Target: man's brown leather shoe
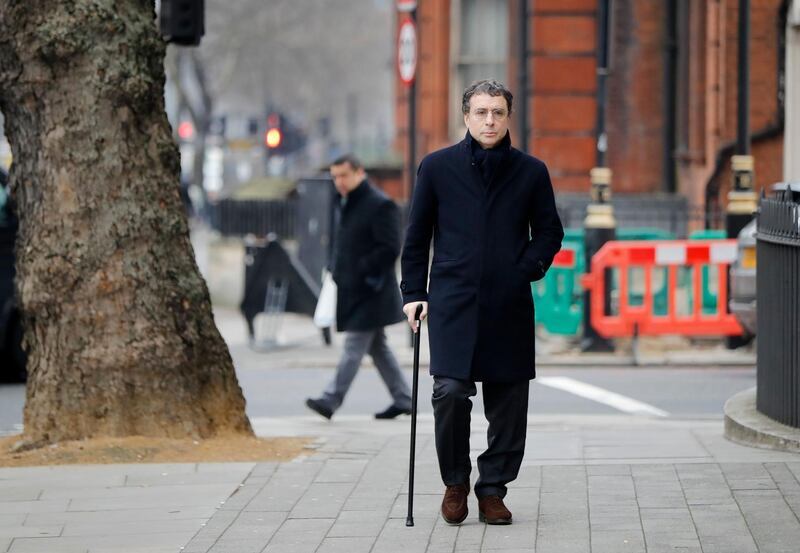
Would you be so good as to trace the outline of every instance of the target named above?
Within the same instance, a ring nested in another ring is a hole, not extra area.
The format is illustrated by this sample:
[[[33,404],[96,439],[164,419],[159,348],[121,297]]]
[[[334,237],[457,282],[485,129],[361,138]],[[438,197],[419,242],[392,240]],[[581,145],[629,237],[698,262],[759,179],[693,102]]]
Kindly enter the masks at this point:
[[[502,499],[498,496],[487,496],[479,499],[479,521],[492,525],[507,525],[512,523],[512,514],[505,506]]]
[[[442,515],[445,521],[450,524],[459,524],[464,521],[468,514],[467,499],[470,489],[468,483],[459,485],[447,486],[441,508]]]

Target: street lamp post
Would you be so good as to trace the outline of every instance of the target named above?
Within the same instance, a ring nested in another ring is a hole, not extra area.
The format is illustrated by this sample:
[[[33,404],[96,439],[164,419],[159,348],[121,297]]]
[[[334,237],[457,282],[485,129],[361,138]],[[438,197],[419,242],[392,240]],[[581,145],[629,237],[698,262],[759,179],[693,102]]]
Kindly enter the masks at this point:
[[[739,233],[749,222],[757,206],[757,196],[754,190],[754,159],[751,152],[749,121],[749,94],[750,60],[749,52],[750,32],[750,0],[739,0],[738,43],[738,94],[736,155],[732,156],[731,163],[733,178],[733,185],[727,197],[726,222],[726,234],[728,238],[737,238]],[[732,336],[726,338],[726,344],[729,350],[743,345],[747,342],[742,337]]]
[[[739,0],[738,45],[738,94],[736,155],[732,156],[733,189],[729,192],[726,219],[726,230],[729,238],[736,238],[740,230],[749,222],[756,207],[756,195],[753,189],[754,175],[754,159],[751,153],[749,121],[749,100],[750,61],[749,51],[750,33],[750,0]]]
[[[598,7],[597,83],[597,132],[596,166],[591,171],[591,202],[587,207],[587,213],[584,223],[584,245],[586,268],[587,272],[591,272],[591,260],[595,253],[607,242],[616,238],[616,222],[612,205],[610,201],[612,173],[610,168],[606,167],[607,136],[605,126],[606,80],[608,75],[610,0],[600,0]],[[600,336],[591,325],[590,315],[591,291],[585,291],[584,297],[583,337],[581,343],[581,351],[613,351],[614,347],[611,341]],[[610,286],[605,286],[605,296],[604,300],[606,312],[610,309]],[[610,282],[610,271],[605,276],[606,282]]]

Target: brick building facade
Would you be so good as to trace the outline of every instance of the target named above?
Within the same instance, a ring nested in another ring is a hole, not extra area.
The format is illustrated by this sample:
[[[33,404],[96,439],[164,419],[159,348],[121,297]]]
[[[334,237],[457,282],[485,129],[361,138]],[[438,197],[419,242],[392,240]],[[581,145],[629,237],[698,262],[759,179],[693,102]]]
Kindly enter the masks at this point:
[[[610,30],[611,58],[606,115],[608,143],[607,161],[613,173],[613,193],[678,193],[697,206],[718,198],[722,205],[730,182],[730,146],[736,137],[738,0],[613,0]],[[420,0],[417,12],[419,31],[417,118],[417,158],[462,138],[465,131],[459,109],[461,91],[473,78],[497,78],[506,82],[515,94],[515,112],[522,101],[527,102],[528,135],[523,148],[549,165],[557,193],[589,192],[589,170],[595,165],[597,0],[527,0],[527,91],[523,91],[519,81],[521,0]],[[758,188],[781,180],[783,163],[782,34],[789,0],[751,0],[751,125]],[[396,149],[406,155],[408,124],[408,90],[398,81],[396,88]],[[520,120],[515,116],[511,128],[513,142],[521,148]]]

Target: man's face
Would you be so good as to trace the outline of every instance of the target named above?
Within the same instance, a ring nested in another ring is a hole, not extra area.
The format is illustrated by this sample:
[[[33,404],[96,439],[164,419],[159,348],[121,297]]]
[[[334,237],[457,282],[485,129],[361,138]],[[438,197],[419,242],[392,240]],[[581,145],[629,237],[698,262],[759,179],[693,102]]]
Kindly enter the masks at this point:
[[[470,99],[470,112],[464,115],[464,120],[472,137],[485,149],[492,148],[504,138],[508,130],[509,116],[508,107],[505,97],[501,95],[493,96],[486,94],[475,94]]]
[[[365,177],[365,172],[363,168],[355,169],[348,162],[338,165],[332,165],[330,169],[330,173],[338,193],[345,197],[361,183]]]

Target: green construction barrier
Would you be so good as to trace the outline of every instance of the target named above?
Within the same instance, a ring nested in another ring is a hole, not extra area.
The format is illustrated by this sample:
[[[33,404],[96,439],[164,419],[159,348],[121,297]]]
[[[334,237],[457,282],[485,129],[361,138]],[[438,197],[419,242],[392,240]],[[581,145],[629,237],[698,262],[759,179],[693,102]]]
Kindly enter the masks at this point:
[[[706,265],[701,268],[702,298],[702,312],[705,314],[712,314],[717,312],[717,301],[718,296],[716,292],[711,290],[710,267]],[[724,229],[708,229],[691,232],[688,239],[690,240],[726,239],[726,232]],[[692,288],[691,275],[689,271],[685,271],[685,277],[688,281],[685,285],[691,290]],[[689,294],[689,310],[693,313],[693,302],[694,294]]]
[[[581,272],[571,268],[551,267],[544,279],[530,285],[536,308],[535,315],[536,322],[543,324],[549,333],[564,335],[577,335],[582,319],[582,299],[581,290],[577,283],[577,277]],[[574,249],[569,245],[564,245],[565,248]]]
[[[582,322],[583,314],[583,291],[577,279],[585,272],[584,232],[582,228],[566,228],[562,248],[575,250],[576,264],[575,269],[554,267],[550,269],[544,279],[531,285],[533,295],[536,305],[536,322],[542,324],[549,333],[564,335],[576,335]],[[675,238],[671,233],[657,228],[623,228],[617,230],[617,239],[626,241],[641,240],[669,240]],[[654,295],[654,307],[656,313],[662,312],[666,315],[667,297],[666,280]],[[628,300],[630,305],[641,305],[643,301],[643,292],[636,291],[630,292]],[[632,282],[632,275],[628,275]]]
[[[693,231],[689,236],[689,240],[697,240],[720,239],[726,239],[726,231],[723,229],[706,229],[704,230]]]

